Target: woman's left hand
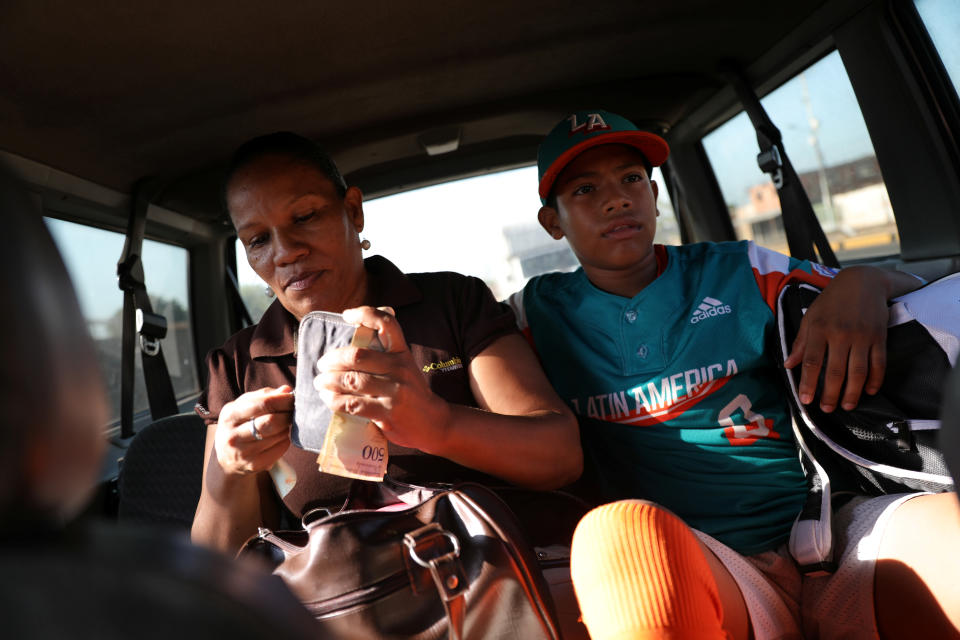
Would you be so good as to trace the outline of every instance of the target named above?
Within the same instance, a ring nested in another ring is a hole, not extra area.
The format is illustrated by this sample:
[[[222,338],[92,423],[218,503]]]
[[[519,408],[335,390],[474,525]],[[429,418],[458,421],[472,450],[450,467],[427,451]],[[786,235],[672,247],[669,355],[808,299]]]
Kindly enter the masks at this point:
[[[364,417],[374,422],[391,442],[430,453],[439,448],[447,434],[451,411],[448,403],[432,392],[416,364],[405,340],[399,323],[389,309],[365,306],[343,311],[345,321],[375,329],[385,352],[348,346],[328,352],[318,360],[319,375],[314,379],[314,385],[331,410]]]

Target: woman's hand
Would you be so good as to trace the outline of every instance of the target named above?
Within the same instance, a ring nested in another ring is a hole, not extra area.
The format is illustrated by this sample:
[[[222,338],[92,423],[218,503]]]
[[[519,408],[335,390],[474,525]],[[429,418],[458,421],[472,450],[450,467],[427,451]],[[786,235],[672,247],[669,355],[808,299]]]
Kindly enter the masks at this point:
[[[294,402],[293,388],[285,385],[278,388],[266,388],[246,393],[224,406],[219,415],[214,442],[217,459],[225,474],[244,475],[269,470],[290,445],[290,432]]]
[[[442,457],[528,488],[554,489],[574,481],[582,472],[582,456],[576,419],[551,388],[531,350],[519,333],[500,337],[473,358],[468,366],[471,390],[480,408],[451,404],[434,394],[414,361],[396,319],[387,310],[363,307],[343,312],[347,321],[376,329],[386,352],[348,347],[329,352],[318,361],[319,374],[313,382],[330,409],[366,417],[378,425],[390,441]]]
[[[820,373],[826,359],[824,384],[819,407],[829,413],[835,409],[843,390],[841,405],[846,410],[854,409],[863,390],[872,395],[881,388],[886,364],[886,341],[888,318],[887,300],[891,290],[889,277],[886,272],[870,267],[850,267],[839,272],[812,304],[804,316],[785,366],[791,368],[802,363],[802,371],[798,391],[801,402],[808,404],[813,401]],[[907,282],[916,286],[919,281]]]
[[[389,309],[365,306],[343,311],[345,321],[375,329],[385,352],[346,346],[324,354],[318,362],[319,375],[314,379],[314,385],[331,410],[364,417],[374,422],[392,443],[433,453],[442,448],[450,418],[450,405],[432,392],[414,360],[405,341],[401,328]]]

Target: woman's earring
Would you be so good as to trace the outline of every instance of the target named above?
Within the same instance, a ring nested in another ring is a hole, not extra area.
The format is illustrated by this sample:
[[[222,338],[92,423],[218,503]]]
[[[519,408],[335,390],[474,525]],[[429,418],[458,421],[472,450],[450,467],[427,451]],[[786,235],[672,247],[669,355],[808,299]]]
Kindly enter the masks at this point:
[[[363,239],[360,244],[360,245],[363,250],[369,250],[371,246],[371,242],[367,239]]]
[[[266,286],[264,291],[265,295],[269,298],[273,298],[275,297],[275,293],[271,287],[270,286]]]

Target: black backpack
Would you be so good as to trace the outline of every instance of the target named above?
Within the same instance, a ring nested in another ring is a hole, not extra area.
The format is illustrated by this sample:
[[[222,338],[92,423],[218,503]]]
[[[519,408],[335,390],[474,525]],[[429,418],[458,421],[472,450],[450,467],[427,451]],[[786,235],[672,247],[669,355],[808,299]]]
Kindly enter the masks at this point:
[[[834,570],[831,519],[834,503],[850,495],[877,495],[915,491],[943,492],[954,488],[938,443],[939,419],[945,383],[960,351],[960,273],[942,278],[898,299],[891,304],[887,343],[887,367],[882,387],[874,397],[863,393],[859,405],[850,412],[839,407],[829,414],[818,409],[822,377],[814,401],[808,405],[800,404],[797,391],[800,370],[784,370],[801,462],[808,480],[808,498],[791,531],[790,552],[806,574],[813,575]],[[782,361],[787,357],[804,313],[821,290],[804,283],[791,283],[782,289],[778,301],[779,354]]]

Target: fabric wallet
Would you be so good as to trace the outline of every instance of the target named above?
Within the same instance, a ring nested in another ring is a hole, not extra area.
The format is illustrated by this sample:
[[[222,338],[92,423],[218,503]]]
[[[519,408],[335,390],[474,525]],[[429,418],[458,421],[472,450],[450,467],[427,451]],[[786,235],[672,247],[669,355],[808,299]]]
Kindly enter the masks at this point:
[[[340,314],[320,311],[313,311],[304,316],[300,323],[296,341],[297,371],[295,389],[295,401],[291,439],[294,445],[309,451],[320,452],[323,446],[327,429],[333,414],[329,407],[324,403],[312,382],[318,373],[317,362],[325,352],[350,345],[357,327],[345,321]],[[383,350],[375,337],[369,348]]]

